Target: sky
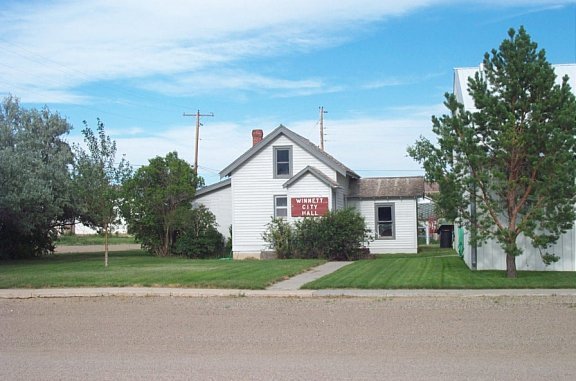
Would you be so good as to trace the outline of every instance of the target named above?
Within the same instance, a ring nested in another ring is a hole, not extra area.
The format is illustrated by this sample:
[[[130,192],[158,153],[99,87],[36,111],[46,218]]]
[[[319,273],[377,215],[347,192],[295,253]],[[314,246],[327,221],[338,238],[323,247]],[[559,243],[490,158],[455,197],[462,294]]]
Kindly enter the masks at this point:
[[[66,139],[72,143],[82,142],[83,120],[95,130],[98,117],[105,125],[106,133],[117,143],[118,157],[123,155],[136,168],[148,164],[148,160],[176,150],[180,158],[194,164],[195,117],[183,114],[214,114],[201,118],[198,171],[208,185],[220,180],[219,172],[252,146],[251,129],[263,129],[265,136],[281,124],[319,145],[320,106],[324,107],[325,150],[363,177],[424,175],[421,166],[406,155],[406,149],[421,136],[433,138],[431,116],[444,114],[444,93],[452,91],[454,68],[479,66],[485,53],[500,45],[510,28],[524,27],[539,47],[545,49],[549,63],[576,63],[576,0],[556,1],[532,0],[401,0],[211,0],[0,0],[0,97],[16,96],[24,108],[41,108],[45,106],[68,120],[74,128]]]

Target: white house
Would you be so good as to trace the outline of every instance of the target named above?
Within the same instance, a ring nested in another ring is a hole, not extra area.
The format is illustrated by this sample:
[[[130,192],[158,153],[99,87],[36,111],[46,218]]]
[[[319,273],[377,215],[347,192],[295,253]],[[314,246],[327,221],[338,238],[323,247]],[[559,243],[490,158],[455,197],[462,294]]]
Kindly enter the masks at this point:
[[[371,253],[417,253],[417,199],[424,194],[424,179],[420,177],[368,178],[363,179],[356,173],[303,137],[281,125],[264,138],[262,129],[252,131],[253,146],[220,172],[222,181],[197,191],[195,203],[203,204],[215,214],[221,233],[228,237],[228,230],[232,225],[232,249],[234,258],[261,258],[268,247],[261,237],[272,217],[285,218],[290,221],[311,216],[321,216],[329,210],[335,210],[349,206],[357,208],[363,216],[375,239],[369,246]]]
[[[516,266],[518,270],[576,271],[576,229],[572,228],[571,230],[562,235],[556,244],[548,250],[560,258],[558,262],[546,266],[541,259],[540,252],[534,248],[526,237],[520,236],[518,242],[523,251],[522,255],[516,258]],[[461,237],[464,259],[468,266],[480,270],[506,270],[506,257],[502,249],[496,241],[492,240],[482,245],[475,247],[476,253],[476,261],[474,261],[473,248],[470,244],[469,231],[464,231],[459,233],[458,228],[455,236],[456,240],[455,244],[457,248]],[[468,92],[468,78],[473,76],[480,70],[479,66],[472,68],[454,68],[454,93],[458,101],[463,104],[465,109],[471,112],[475,111],[474,101]],[[576,64],[566,64],[562,65],[553,65],[559,84],[565,75],[569,76],[569,83],[573,92],[576,91]]]

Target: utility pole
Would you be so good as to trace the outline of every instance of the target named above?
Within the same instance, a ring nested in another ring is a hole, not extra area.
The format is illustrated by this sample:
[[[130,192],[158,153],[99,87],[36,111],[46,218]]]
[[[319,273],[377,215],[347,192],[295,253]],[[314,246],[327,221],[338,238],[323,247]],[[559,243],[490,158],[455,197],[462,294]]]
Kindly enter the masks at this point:
[[[194,167],[194,171],[197,176],[198,173],[198,156],[199,138],[200,120],[201,117],[213,117],[214,115],[213,113],[207,114],[200,114],[200,113],[199,109],[196,114],[191,114],[183,113],[183,116],[196,116],[196,120],[195,141],[195,154]]]
[[[321,106],[319,107],[320,111],[320,148],[323,152],[324,150],[324,124],[323,122],[324,118],[324,114],[328,112],[326,110],[325,112],[323,106]]]

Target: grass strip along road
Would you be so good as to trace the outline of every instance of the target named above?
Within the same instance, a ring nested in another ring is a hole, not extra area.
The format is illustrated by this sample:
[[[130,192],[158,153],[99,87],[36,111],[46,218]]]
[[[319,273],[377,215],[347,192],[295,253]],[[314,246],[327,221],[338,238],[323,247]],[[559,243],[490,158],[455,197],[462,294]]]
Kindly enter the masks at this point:
[[[324,262],[320,260],[268,260],[264,261],[248,260],[242,261],[220,260],[192,260],[181,257],[170,257],[162,258],[151,256],[140,250],[110,253],[110,267],[104,268],[102,253],[83,253],[59,254],[25,260],[0,262],[0,288],[109,287],[155,287],[212,288],[245,289],[263,289],[276,282],[295,275]],[[576,272],[518,272],[518,279],[507,279],[504,271],[471,271],[453,250],[426,247],[418,255],[383,255],[373,259],[358,261],[303,287],[310,289],[499,289],[543,288],[547,289],[576,288]]]
[[[197,288],[263,289],[276,282],[295,275],[324,262],[319,260],[275,260],[263,261],[249,260],[243,261],[221,260],[193,260],[182,257],[155,257],[139,250],[110,253],[110,264],[108,268],[103,267],[103,253],[86,253],[58,254],[25,260],[0,262],[0,288],[42,288],[85,287],[174,287]]]
[[[313,289],[330,289],[334,288],[347,289],[505,289],[538,288],[558,289],[563,288],[576,288],[576,272],[519,271],[517,279],[507,279],[504,271],[473,271],[469,269],[461,258],[457,256],[454,250],[425,247],[419,255],[409,254],[381,255],[372,260],[365,260],[356,262],[318,280],[307,284],[302,288]]]

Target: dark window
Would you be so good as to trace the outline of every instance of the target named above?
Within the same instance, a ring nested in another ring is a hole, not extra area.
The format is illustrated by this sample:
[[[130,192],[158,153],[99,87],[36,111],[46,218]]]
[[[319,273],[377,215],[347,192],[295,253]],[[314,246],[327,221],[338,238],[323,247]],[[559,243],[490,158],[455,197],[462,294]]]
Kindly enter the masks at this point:
[[[376,208],[376,216],[377,238],[382,239],[394,239],[395,235],[394,204],[377,204],[375,208]]]
[[[274,177],[283,178],[287,178],[291,176],[292,172],[292,151],[291,147],[274,147]]]
[[[279,218],[287,218],[288,214],[288,208],[287,197],[285,196],[274,196],[274,217]]]

